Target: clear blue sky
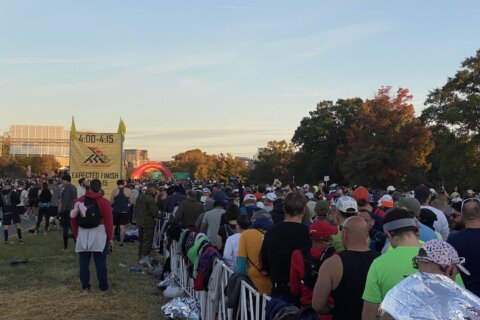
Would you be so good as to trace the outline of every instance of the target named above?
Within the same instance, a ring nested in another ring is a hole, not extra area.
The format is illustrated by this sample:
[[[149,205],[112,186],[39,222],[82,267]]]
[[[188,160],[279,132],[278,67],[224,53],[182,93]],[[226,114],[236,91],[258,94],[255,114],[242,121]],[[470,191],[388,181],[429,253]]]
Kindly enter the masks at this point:
[[[119,117],[124,117],[127,127],[126,148],[147,148],[153,160],[167,160],[176,153],[197,147],[209,153],[229,152],[240,156],[251,156],[269,140],[290,139],[300,121],[320,100],[355,97],[369,98],[382,85],[402,86],[411,89],[417,110],[421,110],[426,94],[454,74],[465,57],[473,55],[480,46],[480,1],[319,1],[212,1],[206,0],[184,1],[125,1],[121,0],[49,1],[0,0],[0,132],[6,131],[11,124],[55,124],[69,127],[72,114],[79,130],[116,131]]]

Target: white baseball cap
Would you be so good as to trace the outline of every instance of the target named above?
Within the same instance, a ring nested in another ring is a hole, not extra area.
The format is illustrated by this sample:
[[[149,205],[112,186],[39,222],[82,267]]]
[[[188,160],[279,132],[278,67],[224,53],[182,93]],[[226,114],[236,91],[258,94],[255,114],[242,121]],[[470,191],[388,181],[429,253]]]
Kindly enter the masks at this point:
[[[357,203],[355,199],[349,196],[342,196],[337,199],[335,203],[335,207],[340,211],[345,213],[349,213],[358,212],[358,208]]]
[[[257,200],[255,196],[256,195],[251,194],[247,194],[246,196],[245,194],[244,201],[255,201]]]
[[[267,200],[272,201],[272,202],[276,200],[277,198],[276,194],[272,192],[268,193],[267,193],[265,197]]]
[[[393,185],[389,185],[391,186],[388,186],[386,190],[388,191],[386,192],[392,192],[396,191],[396,189]]]

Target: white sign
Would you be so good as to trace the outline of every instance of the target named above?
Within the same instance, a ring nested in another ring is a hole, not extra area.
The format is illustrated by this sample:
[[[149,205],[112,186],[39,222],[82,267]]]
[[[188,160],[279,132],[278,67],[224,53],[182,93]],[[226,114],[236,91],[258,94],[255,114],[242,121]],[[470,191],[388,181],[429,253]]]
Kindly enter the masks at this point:
[[[324,176],[324,179],[322,179],[326,182],[329,182],[330,179],[329,176]]]

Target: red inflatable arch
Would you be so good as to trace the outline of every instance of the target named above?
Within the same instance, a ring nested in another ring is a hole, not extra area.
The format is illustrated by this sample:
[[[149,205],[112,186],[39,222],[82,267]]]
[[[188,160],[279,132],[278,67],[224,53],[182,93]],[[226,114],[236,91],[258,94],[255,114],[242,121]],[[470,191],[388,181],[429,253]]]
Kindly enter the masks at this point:
[[[143,164],[137,168],[135,169],[130,178],[130,179],[135,180],[141,179],[144,172],[154,169],[159,171],[163,174],[164,178],[168,180],[173,179],[173,175],[170,169],[161,163],[159,162],[155,162],[151,161],[153,162],[148,162]]]

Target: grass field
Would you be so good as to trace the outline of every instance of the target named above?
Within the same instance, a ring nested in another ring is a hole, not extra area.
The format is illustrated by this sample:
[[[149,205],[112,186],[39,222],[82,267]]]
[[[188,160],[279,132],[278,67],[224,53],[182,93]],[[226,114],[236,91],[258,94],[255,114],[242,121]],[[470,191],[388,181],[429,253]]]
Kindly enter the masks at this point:
[[[137,267],[136,261],[137,243],[128,243],[123,247],[115,247],[113,253],[108,256],[108,269],[109,283],[112,293],[108,295],[100,295],[93,259],[90,266],[92,293],[82,293],[79,279],[78,256],[74,253],[73,240],[69,239],[69,251],[63,251],[63,244],[60,231],[52,231],[47,235],[33,235],[29,233],[24,234],[25,245],[19,245],[16,238],[10,239],[11,245],[4,245],[2,240],[0,247],[0,319],[97,319],[102,320],[117,319],[163,319],[164,315],[160,309],[164,302],[161,292],[154,286],[155,280],[150,275],[130,272],[119,264]],[[12,260],[28,258],[29,263],[13,267],[9,265]]]

